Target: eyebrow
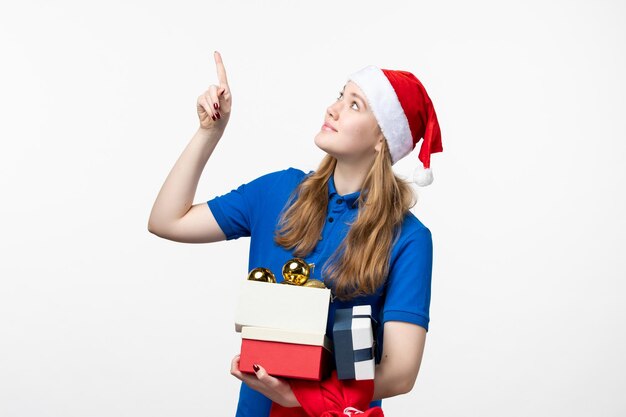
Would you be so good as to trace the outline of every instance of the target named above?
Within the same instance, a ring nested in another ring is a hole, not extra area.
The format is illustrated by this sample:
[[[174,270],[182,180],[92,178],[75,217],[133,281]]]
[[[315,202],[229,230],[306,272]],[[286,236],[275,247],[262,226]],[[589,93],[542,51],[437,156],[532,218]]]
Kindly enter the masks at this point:
[[[363,104],[367,109],[367,102],[359,95],[353,92],[350,94],[354,97],[357,97]],[[341,92],[345,92],[345,88],[346,86],[345,84]]]

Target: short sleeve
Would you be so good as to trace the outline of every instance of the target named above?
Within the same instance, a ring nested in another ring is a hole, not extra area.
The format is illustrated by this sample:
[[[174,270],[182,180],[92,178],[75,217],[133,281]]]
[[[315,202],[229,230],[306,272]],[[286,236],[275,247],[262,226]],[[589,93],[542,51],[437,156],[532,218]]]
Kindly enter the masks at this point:
[[[214,217],[228,240],[251,236],[253,226],[258,214],[263,212],[263,205],[266,200],[268,190],[272,190],[292,168],[288,169],[274,172],[266,174],[238,187],[227,193],[207,201],[207,203]]]
[[[428,228],[424,227],[413,233],[404,241],[399,249],[391,267],[387,282],[387,293],[383,310],[382,321],[399,321],[408,322],[422,326],[428,331],[431,288],[433,249],[431,232]]]

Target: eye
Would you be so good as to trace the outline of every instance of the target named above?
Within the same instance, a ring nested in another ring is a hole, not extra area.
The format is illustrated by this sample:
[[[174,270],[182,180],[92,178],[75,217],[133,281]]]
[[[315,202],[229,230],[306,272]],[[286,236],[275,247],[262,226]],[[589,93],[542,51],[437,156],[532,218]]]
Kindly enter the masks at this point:
[[[342,98],[343,96],[343,92],[340,91],[339,93],[339,97],[336,99],[338,100]],[[357,109],[354,110],[357,110],[359,109],[358,103],[355,101],[353,101],[352,104],[356,104],[357,105]]]

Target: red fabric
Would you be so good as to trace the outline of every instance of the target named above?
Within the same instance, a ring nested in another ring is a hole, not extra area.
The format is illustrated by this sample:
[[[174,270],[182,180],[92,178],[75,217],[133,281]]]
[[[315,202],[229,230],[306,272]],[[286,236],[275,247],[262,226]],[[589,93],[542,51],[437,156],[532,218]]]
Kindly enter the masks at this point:
[[[383,417],[384,415],[381,407],[368,408],[374,393],[374,380],[338,380],[336,370],[332,370],[331,376],[321,381],[313,381],[294,379],[288,380],[293,391],[302,407],[283,407],[276,403],[272,403],[269,417],[343,417],[357,415],[361,417]]]

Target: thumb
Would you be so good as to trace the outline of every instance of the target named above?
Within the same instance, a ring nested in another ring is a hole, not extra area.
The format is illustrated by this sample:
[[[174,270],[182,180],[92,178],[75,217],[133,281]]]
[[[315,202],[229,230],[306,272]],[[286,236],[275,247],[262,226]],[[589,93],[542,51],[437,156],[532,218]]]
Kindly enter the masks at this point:
[[[253,368],[257,377],[261,382],[270,387],[275,388],[280,384],[279,380],[267,373],[267,372],[263,367],[258,364],[253,364]]]
[[[257,377],[260,379],[262,379],[266,377],[268,375],[265,369],[258,364],[253,364],[253,368]]]

